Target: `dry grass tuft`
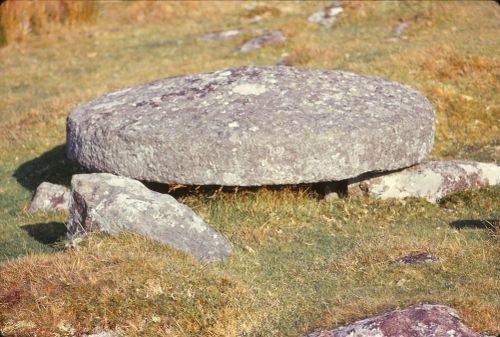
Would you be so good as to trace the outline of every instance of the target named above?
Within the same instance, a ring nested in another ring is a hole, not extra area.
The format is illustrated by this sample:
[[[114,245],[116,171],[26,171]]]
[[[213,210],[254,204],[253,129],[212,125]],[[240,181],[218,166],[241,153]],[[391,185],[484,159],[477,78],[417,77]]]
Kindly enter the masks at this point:
[[[162,332],[168,335],[231,335],[236,328],[235,321],[238,317],[239,304],[245,297],[245,290],[240,283],[226,277],[221,273],[209,271],[193,259],[175,251],[153,244],[148,244],[146,239],[130,235],[123,235],[115,238],[91,237],[77,250],[64,251],[53,255],[35,255],[18,262],[6,263],[0,266],[0,282],[3,286],[0,299],[2,333],[9,336],[37,335],[48,336],[55,332],[64,333],[64,329],[79,334],[90,333],[89,327],[95,329],[126,329],[132,335],[148,335],[148,331]]]
[[[62,28],[70,28],[81,23],[91,20],[97,12],[97,3],[90,1],[72,1],[68,0],[52,1],[34,0],[36,1],[16,1],[10,0],[0,4],[0,15],[7,43],[14,41],[20,41],[24,40],[29,36],[46,34]]]
[[[322,2],[265,2],[265,6],[279,9],[280,15],[268,15],[257,23],[242,16],[246,4],[239,2],[99,2],[95,22],[83,33],[57,32],[31,39],[0,49],[0,97],[2,109],[0,123],[0,335],[9,336],[31,336],[76,335],[105,328],[116,329],[130,336],[239,336],[297,336],[391,309],[424,301],[448,304],[458,310],[468,326],[491,335],[499,333],[498,235],[499,187],[465,191],[449,196],[437,206],[416,198],[398,202],[361,197],[326,201],[307,188],[222,189],[179,196],[184,187],[173,185],[171,191],[231,241],[235,255],[221,263],[204,265],[168,248],[128,234],[118,237],[93,236],[77,250],[57,251],[65,243],[59,238],[29,234],[25,229],[32,226],[47,234],[50,228],[64,226],[65,215],[32,215],[24,212],[34,189],[42,180],[67,184],[72,174],[80,171],[64,158],[65,116],[75,105],[116,88],[165,77],[245,64],[276,64],[288,53],[288,64],[312,67],[336,68],[396,80],[420,89],[437,109],[437,128],[433,159],[462,158],[490,161],[499,160],[498,103],[498,6],[493,2],[342,2],[345,10],[331,28],[308,23],[306,17],[326,4]],[[238,28],[282,29],[289,40],[278,48],[266,47],[247,54],[232,52],[247,36],[209,42],[199,38],[205,32]],[[395,265],[394,258],[415,251],[426,251],[441,258],[437,264]],[[402,19],[418,17],[397,42],[387,42],[394,26]]]
[[[434,78],[442,80],[450,80],[467,77],[474,77],[481,76],[483,81],[487,79],[490,81],[494,79],[495,75],[498,76],[500,67],[500,63],[498,60],[478,54],[471,54],[465,55],[456,53],[450,48],[437,48],[432,51],[431,57],[427,57],[422,61],[421,66],[422,70],[430,73]]]
[[[281,10],[275,7],[270,6],[266,5],[260,5],[250,9],[243,12],[242,12],[241,16],[247,18],[251,19],[256,17],[275,16],[275,17],[280,15],[281,14]]]
[[[165,23],[165,19],[169,23],[190,20],[203,20],[207,17],[220,15],[228,11],[233,10],[240,5],[235,2],[207,1],[163,1],[153,0],[151,1],[135,1],[125,7],[120,4],[121,11],[117,13],[115,9],[113,12],[115,22],[120,23]]]

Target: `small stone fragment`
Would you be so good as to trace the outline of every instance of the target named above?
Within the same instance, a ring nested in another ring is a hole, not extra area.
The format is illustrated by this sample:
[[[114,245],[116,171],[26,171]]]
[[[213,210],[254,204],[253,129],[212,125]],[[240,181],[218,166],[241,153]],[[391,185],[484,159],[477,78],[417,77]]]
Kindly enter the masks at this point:
[[[445,305],[425,304],[418,304],[402,309],[397,309],[381,315],[361,320],[330,330],[319,331],[309,334],[303,337],[454,337],[482,337],[479,333],[475,332],[463,324],[459,318],[458,314],[451,308]]]
[[[209,32],[202,35],[202,39],[209,41],[225,40],[246,33],[251,33],[249,32],[261,34],[264,31],[260,29],[233,29],[235,30]]]
[[[28,212],[32,213],[37,211],[48,212],[52,212],[68,210],[69,200],[69,189],[64,186],[50,183],[48,182],[42,182],[37,188],[34,196],[28,208]]]
[[[262,34],[247,41],[236,50],[239,52],[247,52],[254,49],[260,48],[266,45],[273,44],[282,43],[286,41],[286,37],[284,35],[281,31],[269,31],[271,32],[266,32]]]
[[[409,18],[400,18],[399,22],[395,25],[391,31],[391,36],[392,37],[388,38],[388,42],[397,42],[400,38],[402,33],[409,27],[414,23],[417,18],[416,17],[413,17]]]
[[[237,30],[221,31],[205,33],[202,37],[205,40],[224,40],[239,35],[244,31],[239,29]]]
[[[435,262],[439,261],[439,258],[425,252],[422,252],[418,253],[413,253],[396,258],[396,262],[407,264],[426,263]]]
[[[396,172],[385,174],[381,174],[375,177],[363,180],[355,179],[350,180],[348,188],[348,193],[352,195],[359,194],[369,195],[384,199],[393,198],[400,199],[408,197],[420,197],[434,203],[448,194],[461,189],[470,188],[476,188],[496,185],[500,183],[500,166],[494,163],[484,163],[472,161],[456,160],[448,161],[428,161]]]
[[[96,333],[83,335],[85,336],[83,337],[117,337],[120,335],[115,332],[110,330],[107,330]]]
[[[128,178],[104,173],[100,174],[84,174],[74,175],[72,179],[68,228],[69,233],[74,237],[97,229],[111,234],[123,231],[135,232],[157,241],[171,245],[175,248],[189,253],[201,260],[211,261],[220,260],[230,255],[232,250],[230,244],[216,231],[210,227],[187,206],[178,202],[170,195],[158,193],[150,190],[138,181]]]
[[[331,27],[335,22],[337,18],[337,15],[343,12],[343,8],[340,5],[340,1],[334,1],[323,8],[323,9],[316,12],[309,16],[308,19],[309,22],[316,23],[327,27]]]

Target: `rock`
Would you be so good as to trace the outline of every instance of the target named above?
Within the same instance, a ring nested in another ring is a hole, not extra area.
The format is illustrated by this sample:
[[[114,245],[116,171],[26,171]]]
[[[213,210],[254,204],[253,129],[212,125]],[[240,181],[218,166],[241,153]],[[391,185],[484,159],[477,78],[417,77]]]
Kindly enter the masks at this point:
[[[402,33],[409,27],[418,19],[415,15],[414,17],[412,17],[400,18],[400,19],[397,25],[395,25],[391,31],[391,36],[392,37],[388,38],[388,42],[397,42],[400,38]]]
[[[69,198],[69,189],[64,186],[50,183],[48,182],[42,182],[37,188],[34,196],[28,208],[28,212],[32,213],[37,211],[48,212],[52,212],[68,210]]]
[[[113,234],[122,231],[129,231],[141,234],[154,240],[171,245],[175,248],[189,253],[201,260],[220,260],[232,254],[230,244],[216,231],[210,227],[187,206],[178,202],[170,195],[158,193],[148,189],[138,181],[105,173],[100,174],[81,174],[72,176],[68,232],[74,237],[90,231],[99,230]]]
[[[106,331],[102,331],[97,333],[91,334],[87,334],[83,336],[85,337],[117,337],[120,335],[117,333],[113,331],[107,330]]]
[[[286,41],[286,38],[281,31],[270,31],[270,32],[266,32],[262,34],[247,41],[236,50],[239,52],[247,52],[254,49],[260,48],[266,45],[273,44],[282,43]]]
[[[320,331],[310,334],[304,337],[480,337],[480,334],[473,331],[464,325],[459,318],[456,312],[451,308],[445,305],[423,304],[418,304],[402,309],[397,309],[389,312],[382,315],[362,320],[328,331]]]
[[[247,33],[255,33],[262,34],[264,30],[260,29],[238,29],[234,30],[222,31],[209,32],[202,35],[202,39],[210,41],[223,40],[229,39],[236,36]]]
[[[223,40],[228,39],[246,32],[247,31],[240,29],[235,30],[211,32],[203,34],[202,38],[205,40]]]
[[[308,21],[314,23],[330,27],[335,23],[337,15],[343,12],[343,8],[340,5],[340,1],[336,1],[329,4],[322,9],[314,13],[308,17]]]
[[[392,33],[393,37],[399,37],[403,31],[407,29],[413,22],[414,21],[409,20],[407,21],[402,21],[397,24],[393,29],[391,33]]]
[[[431,202],[435,202],[452,192],[460,189],[492,186],[500,183],[500,167],[494,163],[482,163],[473,161],[455,160],[449,161],[430,161],[416,165],[398,172],[390,173],[367,179],[358,178],[350,181],[348,188],[348,193],[352,195],[361,194],[370,195],[384,199],[391,198],[402,199],[408,197],[419,197],[424,198]]]
[[[342,71],[275,66],[249,66],[193,75],[163,79],[115,91],[80,105],[70,113],[67,122],[67,155],[89,170],[113,173],[136,179],[170,184],[247,186],[306,183],[348,179],[370,171],[387,171],[409,166],[422,161],[433,146],[435,111],[426,98],[416,90],[408,86],[374,77],[365,76]]]
[[[439,258],[430,254],[423,252],[419,252],[421,253],[413,253],[396,258],[396,262],[406,264],[426,263],[439,261]]]

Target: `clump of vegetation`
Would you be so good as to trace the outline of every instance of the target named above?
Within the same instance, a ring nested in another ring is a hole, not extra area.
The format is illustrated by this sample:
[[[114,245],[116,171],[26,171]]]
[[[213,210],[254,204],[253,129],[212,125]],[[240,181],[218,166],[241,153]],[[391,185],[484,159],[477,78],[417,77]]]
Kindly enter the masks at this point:
[[[62,28],[69,28],[91,20],[96,15],[97,4],[92,1],[71,1],[67,0],[55,1],[17,1],[10,0],[3,2],[0,6],[0,13],[2,30],[5,38],[5,42],[18,41],[24,40],[29,36],[46,34]]]
[[[37,40],[27,38],[0,48],[0,100],[2,108],[0,122],[0,297],[0,334],[7,336],[70,336],[110,329],[132,336],[298,336],[320,328],[331,328],[344,322],[419,302],[444,303],[457,309],[468,326],[490,334],[499,334],[500,293],[498,284],[500,247],[498,237],[500,187],[463,191],[447,197],[437,205],[422,200],[382,201],[366,197],[353,197],[326,202],[307,187],[200,192],[177,196],[234,244],[234,255],[225,262],[204,265],[183,254],[134,235],[108,236],[94,234],[75,248],[66,248],[62,231],[67,214],[29,214],[25,211],[34,190],[42,180],[68,185],[71,175],[81,170],[65,158],[65,116],[75,105],[117,88],[163,77],[247,64],[276,64],[284,59],[293,66],[336,68],[402,81],[423,91],[437,110],[436,142],[431,157],[498,161],[498,74],[500,36],[496,25],[500,8],[493,2],[346,2],[343,14],[330,29],[307,22],[308,15],[324,6],[323,2],[267,2],[271,14],[256,23],[245,16],[242,3],[232,2],[97,2],[93,19],[81,26],[82,34],[70,34],[64,29],[36,30]],[[232,53],[245,37],[215,42],[197,38],[206,32],[253,27],[269,30],[281,29],[287,36],[287,43],[245,53]],[[393,263],[399,256],[422,251],[439,257],[438,263],[409,265]],[[406,29],[398,42],[387,40],[400,18],[415,17],[419,19]]]

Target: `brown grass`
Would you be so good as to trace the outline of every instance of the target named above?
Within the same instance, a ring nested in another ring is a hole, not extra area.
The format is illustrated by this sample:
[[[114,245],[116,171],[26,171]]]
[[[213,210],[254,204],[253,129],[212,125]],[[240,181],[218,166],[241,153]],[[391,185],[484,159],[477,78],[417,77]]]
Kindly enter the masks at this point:
[[[236,2],[212,1],[164,1],[154,0],[152,1],[135,1],[126,6],[119,4],[106,4],[103,8],[104,10],[108,9],[113,10],[114,21],[117,23],[144,23],[161,22],[165,23],[167,19],[169,23],[174,22],[184,21],[188,19],[195,20],[203,20],[210,16],[219,15],[240,5]],[[121,12],[111,9],[118,6],[121,7]]]
[[[0,48],[0,257],[13,259],[0,265],[0,326],[5,336],[48,336],[84,333],[106,328],[115,329],[132,336],[164,335],[169,336],[295,336],[421,301],[439,302],[456,308],[470,327],[492,334],[499,332],[498,231],[475,228],[453,229],[448,223],[458,219],[498,219],[499,188],[462,192],[447,199],[440,207],[415,198],[402,203],[361,198],[321,201],[308,191],[264,190],[209,195],[195,194],[181,199],[232,242],[236,253],[224,263],[207,266],[152,242],[129,235],[114,238],[95,236],[79,249],[56,252],[23,231],[24,225],[66,221],[64,215],[29,215],[24,210],[37,183],[57,177],[67,181],[71,172],[62,152],[44,158],[44,153],[65,142],[65,116],[76,105],[113,89],[164,77],[245,64],[275,64],[287,53],[290,65],[344,69],[399,81],[420,89],[437,109],[437,130],[433,158],[461,158],[494,161],[499,159],[498,100],[498,6],[492,2],[348,2],[334,27],[329,28],[307,23],[307,15],[324,6],[324,2],[266,2],[265,6],[279,9],[279,15],[267,15],[256,24],[246,17],[242,2],[133,2],[98,2],[95,20],[69,33],[67,21],[28,34],[23,41]],[[211,43],[198,38],[204,32],[239,28],[282,29],[289,41],[241,55],[232,52],[248,35]],[[427,251],[442,258],[438,264],[414,266],[394,266],[393,258],[412,251]],[[405,39],[388,43],[392,28],[403,18],[419,17],[404,33]],[[30,162],[32,170],[15,179],[15,170]]]
[[[24,41],[28,36],[37,35],[43,35],[64,28],[70,28],[88,21],[92,19],[96,13],[97,7],[97,3],[92,1],[73,1],[69,0],[49,1],[33,0],[35,1],[18,1],[8,0],[0,5],[0,14],[7,43],[15,41]]]
[[[79,335],[90,332],[86,327],[95,326],[94,332],[100,329],[127,329],[128,333],[148,335],[148,331],[162,332],[166,335],[182,336],[195,334],[207,336],[231,335],[236,328],[235,321],[238,317],[237,305],[245,297],[245,290],[238,282],[202,269],[194,259],[169,249],[154,245],[147,249],[142,249],[146,241],[140,237],[123,236],[116,238],[97,237],[88,241],[77,251],[72,250],[58,253],[53,256],[43,255],[27,257],[22,264],[15,263],[16,273],[7,272],[13,265],[6,263],[0,266],[0,282],[3,286],[0,292],[0,307],[1,317],[9,317],[9,321],[1,321],[1,333],[14,336],[38,335],[47,336],[57,331],[63,335],[67,326],[72,328],[70,335]],[[12,322],[24,322],[21,326]]]

